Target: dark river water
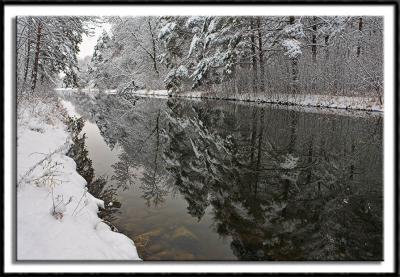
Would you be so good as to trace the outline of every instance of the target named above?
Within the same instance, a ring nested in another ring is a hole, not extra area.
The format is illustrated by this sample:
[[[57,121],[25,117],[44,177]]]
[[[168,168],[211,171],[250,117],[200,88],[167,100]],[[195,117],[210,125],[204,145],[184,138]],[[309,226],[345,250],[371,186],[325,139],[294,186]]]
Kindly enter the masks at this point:
[[[382,222],[383,187],[382,115],[361,113],[354,116],[295,110],[287,107],[262,104],[248,104],[224,101],[197,101],[185,99],[135,98],[112,95],[92,97],[79,95],[64,97],[86,121],[83,131],[87,135],[86,143],[96,176],[102,178],[106,183],[99,193],[109,207],[102,217],[134,240],[140,255],[144,260],[273,260],[277,261],[310,260],[383,260]]]

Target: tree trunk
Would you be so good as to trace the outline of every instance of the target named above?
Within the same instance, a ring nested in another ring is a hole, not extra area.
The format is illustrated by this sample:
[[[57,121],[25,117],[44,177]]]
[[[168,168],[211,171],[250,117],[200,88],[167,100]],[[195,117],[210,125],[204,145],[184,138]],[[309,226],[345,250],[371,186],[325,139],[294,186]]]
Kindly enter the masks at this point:
[[[256,93],[257,91],[257,68],[256,49],[255,44],[256,44],[254,31],[255,25],[253,21],[255,19],[251,19],[251,27],[252,31],[250,39],[251,39],[251,43],[252,61],[252,74],[253,74],[252,78],[253,84],[252,82],[252,87],[253,93]]]
[[[151,57],[153,62],[153,67],[158,76],[159,74],[159,72],[157,67],[157,63],[156,58],[157,60],[156,49],[156,44],[154,36],[153,31],[150,20],[150,18],[148,18],[148,22],[150,34],[151,34],[152,42],[152,52],[153,52]]]
[[[315,15],[313,18],[313,24],[312,28],[313,32],[312,37],[312,48],[311,46],[312,54],[312,61],[314,65],[315,66],[316,66],[317,58],[317,18]],[[314,71],[314,75],[312,79],[311,86],[312,91],[315,92],[316,88],[316,84],[317,80],[316,79],[316,75]]]
[[[355,156],[354,158],[355,154],[355,146],[353,142],[352,141],[351,150],[351,157],[350,174],[349,179],[352,180],[354,180],[355,169],[354,162]]]
[[[28,45],[26,55],[26,60],[24,72],[23,85],[23,87],[25,87],[26,79],[27,79],[28,71],[30,60],[30,54],[31,42],[29,38],[28,41]]]
[[[289,114],[291,119],[289,129],[290,127],[290,139],[289,143],[287,147],[288,151],[288,153],[292,153],[294,152],[297,138],[297,131],[298,119],[299,115],[295,112],[294,111]]]
[[[291,59],[291,72],[292,78],[291,93],[293,94],[297,94],[298,92],[298,72],[299,74],[298,67],[298,59],[299,58],[295,57]],[[292,25],[294,24],[295,18],[294,16],[290,16],[289,19],[289,24]]]
[[[329,56],[329,50],[328,46],[329,40],[329,35],[328,35],[326,36],[325,37],[325,60],[328,60]]]
[[[357,57],[359,57],[361,53],[361,34],[363,26],[363,22],[362,17],[360,17],[358,23],[359,36],[357,48]]]
[[[317,47],[316,43],[317,43],[316,37],[317,31],[317,18],[315,15],[313,18],[313,25],[312,30],[313,28],[312,43],[312,59],[314,63],[316,62],[317,52]]]
[[[313,140],[314,142],[312,135],[310,138],[310,141],[308,149],[308,161],[307,159],[308,164],[307,175],[307,179],[306,183],[308,184],[311,183],[312,176],[313,166],[311,166],[313,159]]]
[[[263,53],[262,37],[261,30],[261,21],[259,16],[257,19],[258,41],[258,48],[259,58],[260,76],[260,90],[263,94],[264,93],[265,87],[265,79],[264,81],[265,76],[265,72],[263,58],[264,60]]]
[[[31,93],[33,94],[34,91],[36,87],[38,71],[39,58],[40,46],[40,42],[42,34],[42,25],[39,21],[37,29],[37,37],[35,55],[34,66],[32,72],[32,78]]]
[[[257,110],[255,106],[253,106],[252,117],[251,137],[250,143],[251,147],[250,160],[250,164],[252,168],[254,165],[254,160],[256,145],[255,147],[256,141],[257,125],[258,121],[256,119],[257,114]]]
[[[258,149],[256,167],[255,182],[254,191],[255,195],[257,194],[258,190],[259,177],[260,173],[260,168],[262,160],[262,145],[263,141],[264,125],[264,118],[265,112],[263,107],[260,112],[260,128],[258,136]]]

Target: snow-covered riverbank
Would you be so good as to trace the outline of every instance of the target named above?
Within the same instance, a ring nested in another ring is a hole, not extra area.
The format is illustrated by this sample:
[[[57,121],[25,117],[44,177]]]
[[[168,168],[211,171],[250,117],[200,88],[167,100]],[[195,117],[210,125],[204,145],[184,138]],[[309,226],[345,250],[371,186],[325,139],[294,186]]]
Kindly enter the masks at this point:
[[[60,106],[38,101],[37,103],[32,103],[19,106],[17,137],[17,260],[140,260],[133,241],[124,235],[113,231],[97,215],[98,209],[105,204],[87,192],[85,179],[77,173],[75,161],[66,155],[71,142],[70,136],[60,116],[65,110]]]
[[[200,99],[210,99],[236,101],[265,103],[278,104],[292,106],[327,108],[346,110],[353,110],[377,112],[383,112],[384,104],[381,104],[378,97],[337,96],[333,95],[302,95],[280,94],[262,94],[244,93],[233,95],[225,95],[221,93],[215,93],[200,91],[188,91],[176,93],[169,92],[166,90],[132,90],[130,93],[135,95],[157,97],[178,97]],[[99,91],[95,89],[85,89],[59,88],[55,90],[60,94],[71,93],[78,93],[95,94]],[[116,90],[106,90],[105,94],[117,94]]]
[[[379,99],[375,97],[354,97],[344,96],[322,95],[300,95],[278,94],[269,94],[261,95],[249,93],[246,93],[234,95],[226,95],[214,93],[198,91],[192,91],[170,94],[165,90],[140,90],[136,91],[132,91],[133,94],[160,97],[167,97],[169,96],[191,98],[200,98],[224,100],[239,101],[254,102],[271,103],[300,106],[309,107],[320,107],[342,109],[373,111],[383,111],[383,104],[379,104]]]

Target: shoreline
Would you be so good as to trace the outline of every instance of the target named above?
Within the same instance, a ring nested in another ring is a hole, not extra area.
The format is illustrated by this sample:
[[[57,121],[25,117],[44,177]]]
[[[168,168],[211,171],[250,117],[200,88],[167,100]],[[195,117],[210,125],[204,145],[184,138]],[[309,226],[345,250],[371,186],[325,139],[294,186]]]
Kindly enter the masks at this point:
[[[198,99],[223,100],[223,101],[242,102],[272,104],[284,106],[296,106],[308,108],[334,109],[338,110],[370,112],[379,113],[383,113],[383,105],[377,103],[379,99],[374,99],[371,97],[361,97],[339,96],[330,99],[326,96],[320,95],[298,95],[297,97],[294,95],[279,95],[253,96],[250,94],[245,94],[237,97],[233,96],[225,96],[207,95],[207,93],[201,92],[189,92],[180,94],[176,93],[171,94],[163,90],[148,91],[141,90],[130,93],[134,95],[146,96],[167,97]],[[368,102],[353,104],[359,99],[370,101]],[[350,100],[348,105],[345,100]]]
[[[115,232],[99,216],[99,207],[104,208],[104,201],[95,197],[88,191],[87,182],[77,170],[77,163],[67,154],[72,145],[71,135],[63,118],[63,113],[67,111],[58,99],[58,103],[38,103],[34,110],[26,109],[18,119],[17,173],[17,225],[17,260],[127,260],[131,261],[140,260],[133,240],[121,233]]]
[[[199,91],[192,91],[176,93],[172,93],[165,90],[137,90],[125,94],[144,96],[149,96],[163,98],[177,98],[200,99],[221,100],[226,101],[255,103],[272,104],[284,106],[294,106],[308,108],[330,109],[342,111],[371,112],[370,113],[384,114],[384,104],[379,104],[379,98],[375,97],[347,96],[309,95],[274,94],[258,95],[248,93],[235,95],[211,94],[207,92]],[[95,94],[100,93],[95,89],[85,89],[57,88],[55,92],[82,93]],[[106,94],[117,94],[116,90],[111,89],[104,92]]]

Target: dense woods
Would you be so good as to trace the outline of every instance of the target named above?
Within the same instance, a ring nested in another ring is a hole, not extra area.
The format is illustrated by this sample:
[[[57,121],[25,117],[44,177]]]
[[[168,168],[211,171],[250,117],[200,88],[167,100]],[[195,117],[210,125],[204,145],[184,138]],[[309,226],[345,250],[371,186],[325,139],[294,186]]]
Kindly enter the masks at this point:
[[[57,86],[58,74],[62,72],[65,75],[64,80],[66,86],[78,86],[78,66],[77,55],[82,38],[82,34],[88,32],[83,23],[87,19],[83,17],[18,17],[17,22],[17,38],[16,42],[17,54],[17,84],[18,94],[32,94],[39,91],[38,87],[48,88]]]
[[[321,16],[251,17],[181,16],[177,17],[110,17],[100,19],[111,24],[111,33],[104,32],[99,38],[92,57],[80,62],[80,68],[76,57],[83,33],[89,33],[85,23],[96,19],[79,17],[22,17],[18,19],[17,34],[18,89],[20,93],[35,91],[38,85],[52,85],[60,72],[64,74],[64,85],[70,87],[94,87],[101,90],[116,89],[122,93],[136,88],[157,89],[167,89],[175,92],[193,90],[220,92],[235,94],[252,92],[258,94],[286,93],[295,94],[361,95],[381,97],[383,92],[383,52],[382,48],[383,28],[382,17],[329,17]]]
[[[382,95],[382,19],[375,17],[293,17],[197,17],[170,17],[114,18],[110,20],[112,27],[112,37],[106,33],[100,38],[91,62],[92,69],[88,73],[94,85],[100,88],[117,88],[122,91],[133,83],[149,89],[166,89],[176,91],[196,89],[228,92],[234,94],[252,92],[264,94],[273,93],[353,95]]]

